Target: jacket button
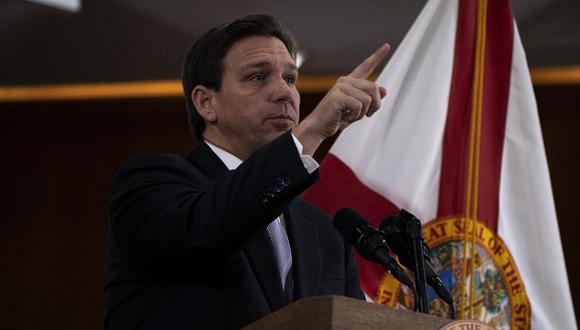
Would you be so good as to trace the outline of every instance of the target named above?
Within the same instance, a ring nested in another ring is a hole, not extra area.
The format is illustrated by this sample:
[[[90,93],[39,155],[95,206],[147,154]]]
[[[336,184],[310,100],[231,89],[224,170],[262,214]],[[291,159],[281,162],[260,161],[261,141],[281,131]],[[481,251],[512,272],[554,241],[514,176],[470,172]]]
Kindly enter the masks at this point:
[[[286,187],[290,185],[291,183],[291,179],[287,177],[280,177],[276,178],[276,184],[282,186],[282,187]]]

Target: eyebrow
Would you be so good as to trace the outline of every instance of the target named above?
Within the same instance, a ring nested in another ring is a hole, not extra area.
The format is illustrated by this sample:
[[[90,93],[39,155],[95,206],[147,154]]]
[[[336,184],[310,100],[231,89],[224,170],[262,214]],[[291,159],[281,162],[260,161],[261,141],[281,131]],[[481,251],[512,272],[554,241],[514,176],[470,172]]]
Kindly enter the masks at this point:
[[[254,68],[266,68],[271,66],[271,63],[267,61],[258,61],[260,62],[250,63],[250,64],[243,67],[245,71],[246,70]],[[298,67],[293,63],[287,63],[286,65],[285,63],[285,68],[288,69],[295,71],[298,71]]]

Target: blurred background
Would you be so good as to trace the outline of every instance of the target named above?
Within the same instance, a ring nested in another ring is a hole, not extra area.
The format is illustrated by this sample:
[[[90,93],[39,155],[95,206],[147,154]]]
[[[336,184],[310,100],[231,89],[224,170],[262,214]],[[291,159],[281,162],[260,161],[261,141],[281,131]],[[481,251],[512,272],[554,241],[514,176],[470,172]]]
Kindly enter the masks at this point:
[[[7,329],[98,329],[103,327],[104,310],[103,287],[105,281],[107,205],[112,176],[123,161],[139,153],[186,153],[192,145],[180,83],[180,68],[183,54],[200,34],[212,26],[236,16],[254,12],[268,13],[277,17],[294,33],[305,57],[299,85],[302,97],[302,117],[310,112],[339,75],[346,74],[368,54],[386,41],[396,48],[424,5],[424,0],[313,1],[297,0],[290,2],[251,0],[241,2],[185,0],[164,1],[160,0],[1,0],[0,5],[0,132],[2,189],[0,195],[2,208],[0,246],[3,267],[0,273],[0,309],[3,315],[1,327]],[[571,290],[577,317],[580,300],[580,264],[575,261],[575,253],[580,250],[579,232],[580,160],[580,0],[511,0],[512,7],[527,55],[536,94]],[[327,141],[315,157],[321,160],[333,141]]]

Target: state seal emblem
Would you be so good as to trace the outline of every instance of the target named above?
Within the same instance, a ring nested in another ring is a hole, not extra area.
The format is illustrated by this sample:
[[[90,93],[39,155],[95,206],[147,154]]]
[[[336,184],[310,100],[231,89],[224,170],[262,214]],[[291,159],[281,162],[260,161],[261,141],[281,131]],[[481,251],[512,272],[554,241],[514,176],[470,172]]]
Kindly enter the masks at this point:
[[[482,321],[498,329],[530,329],[531,321],[531,307],[522,281],[514,260],[501,238],[495,234],[482,223],[461,218],[444,218],[433,220],[425,225],[423,231],[426,243],[431,248],[432,264],[435,270],[452,293],[459,319],[474,319]],[[388,272],[382,276],[377,293],[377,302],[393,307],[413,309],[413,298],[411,290],[398,282]],[[450,318],[450,310],[429,287],[427,294],[431,314]]]

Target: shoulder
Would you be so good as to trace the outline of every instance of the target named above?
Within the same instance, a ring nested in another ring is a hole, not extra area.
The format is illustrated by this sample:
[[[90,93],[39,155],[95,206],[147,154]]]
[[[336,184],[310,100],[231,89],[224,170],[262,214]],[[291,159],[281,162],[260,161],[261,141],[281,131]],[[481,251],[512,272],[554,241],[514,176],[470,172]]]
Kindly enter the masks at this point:
[[[184,156],[172,154],[143,154],[134,157],[128,160],[120,167],[119,172],[126,170],[133,169],[155,168],[160,166],[164,168],[186,168],[191,167],[191,164]]]
[[[143,154],[132,158],[123,163],[117,172],[116,178],[125,176],[126,175],[134,175],[138,174],[143,175],[148,173],[153,174],[160,174],[162,173],[179,175],[182,174],[189,173],[195,170],[193,166],[184,156],[172,154]]]
[[[172,154],[143,154],[132,158],[123,163],[113,178],[113,190],[126,186],[143,185],[154,182],[172,182],[191,181],[191,178],[202,177],[198,170],[184,156]]]

